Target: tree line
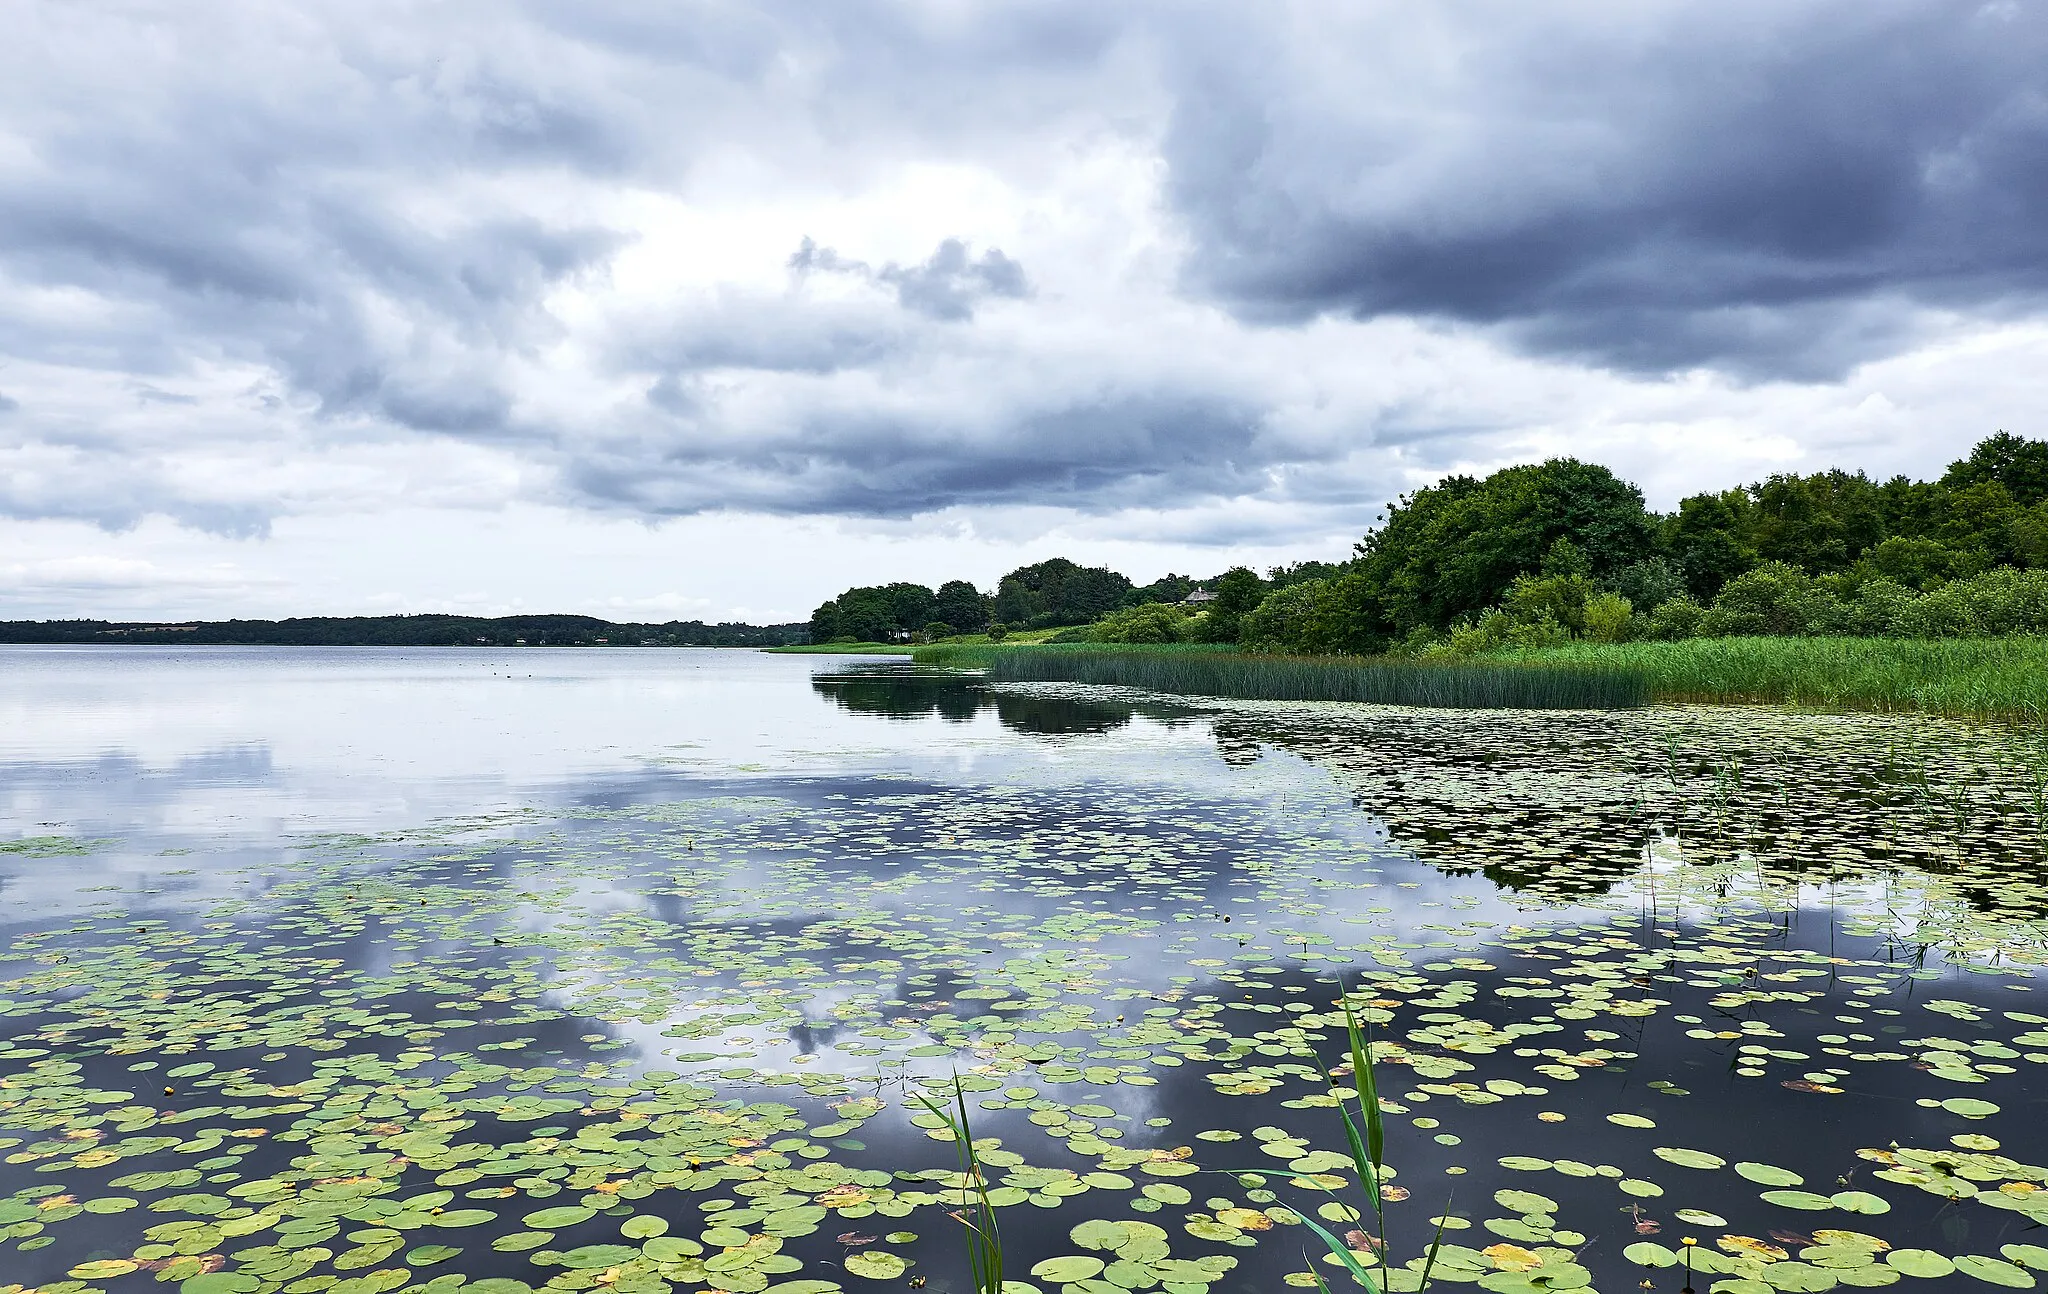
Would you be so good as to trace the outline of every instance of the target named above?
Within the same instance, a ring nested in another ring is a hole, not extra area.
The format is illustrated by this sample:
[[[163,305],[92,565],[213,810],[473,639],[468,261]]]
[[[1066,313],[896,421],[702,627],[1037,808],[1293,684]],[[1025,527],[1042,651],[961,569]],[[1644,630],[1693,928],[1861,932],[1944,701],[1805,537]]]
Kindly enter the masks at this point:
[[[1241,567],[1202,581],[1174,574],[1144,587],[1113,571],[1057,558],[1012,570],[987,594],[958,579],[933,590],[912,583],[850,589],[817,608],[808,624],[813,641],[879,641],[1068,626],[1059,637],[1132,642],[1209,641],[1291,652],[1467,651],[1585,637],[1608,640],[1732,633],[1965,634],[2048,628],[2048,443],[2001,432],[1982,441],[1936,480],[1874,479],[1859,470],[1776,474],[1753,484],[1692,495],[1667,514],[1648,509],[1641,490],[1604,467],[1567,458],[1510,467],[1483,477],[1453,475],[1398,499],[1340,563],[1309,562],[1260,574]]]
[[[0,643],[119,643],[316,646],[662,646],[763,647],[805,642],[808,634],[803,624],[759,626],[729,622],[674,621],[662,623],[621,623],[575,615],[530,615],[488,618],[435,614],[370,617],[313,617],[270,620],[187,621],[174,623],[73,620],[0,622]]]

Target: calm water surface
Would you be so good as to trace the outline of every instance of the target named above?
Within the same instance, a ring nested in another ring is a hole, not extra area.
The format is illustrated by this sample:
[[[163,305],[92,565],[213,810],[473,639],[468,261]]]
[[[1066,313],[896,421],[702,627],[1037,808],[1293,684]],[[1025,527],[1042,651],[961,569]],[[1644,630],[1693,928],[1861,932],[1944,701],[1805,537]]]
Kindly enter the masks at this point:
[[[850,659],[715,651],[0,648],[0,1228],[9,1282],[66,1293],[179,1283],[183,1294],[375,1294],[388,1290],[968,1290],[955,1138],[919,1098],[966,1102],[1013,1280],[1048,1294],[1188,1294],[1351,1283],[1324,1237],[1411,1289],[1441,1224],[1432,1289],[2028,1288],[2048,1267],[2043,884],[2048,762],[2025,736],[1924,720],[1679,707],[1624,714],[1465,714],[1319,705],[1192,704],[1080,688],[986,689]],[[1360,1190],[1326,1067],[1351,1091],[1340,989],[1370,1034],[1386,1127],[1381,1219]]]

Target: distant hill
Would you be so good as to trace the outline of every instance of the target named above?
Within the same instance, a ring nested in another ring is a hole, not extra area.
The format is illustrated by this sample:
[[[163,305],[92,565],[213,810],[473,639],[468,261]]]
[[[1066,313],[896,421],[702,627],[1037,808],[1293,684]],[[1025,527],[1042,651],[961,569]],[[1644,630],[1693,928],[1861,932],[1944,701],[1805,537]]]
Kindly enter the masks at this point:
[[[96,620],[0,621],[0,643],[90,643],[329,646],[653,646],[766,647],[808,642],[806,624],[762,625],[676,621],[656,624],[616,623],[581,615],[537,615],[488,618],[432,614],[374,617],[308,617],[292,619],[165,622],[115,622]]]

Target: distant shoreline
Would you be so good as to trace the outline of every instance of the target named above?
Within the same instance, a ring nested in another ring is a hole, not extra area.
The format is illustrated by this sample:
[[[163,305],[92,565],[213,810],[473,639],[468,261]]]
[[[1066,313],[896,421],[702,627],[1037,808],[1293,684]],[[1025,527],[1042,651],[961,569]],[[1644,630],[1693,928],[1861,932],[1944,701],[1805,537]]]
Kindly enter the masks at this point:
[[[379,617],[311,617],[265,620],[119,622],[96,620],[0,621],[0,644],[32,645],[36,644],[420,647],[780,647],[809,641],[805,623],[761,626],[730,622],[673,621],[658,623],[610,622],[593,617],[562,615],[483,617],[429,614]]]

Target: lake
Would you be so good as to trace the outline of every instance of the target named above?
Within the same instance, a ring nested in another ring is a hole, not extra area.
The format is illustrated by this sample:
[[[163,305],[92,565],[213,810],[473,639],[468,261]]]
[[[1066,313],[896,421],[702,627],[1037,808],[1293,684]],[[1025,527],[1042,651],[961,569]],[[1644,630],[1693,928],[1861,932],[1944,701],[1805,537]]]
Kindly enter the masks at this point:
[[[2048,752],[2036,735],[1919,717],[1678,706],[1611,712],[1477,712],[1167,699],[1068,685],[978,685],[894,662],[730,651],[0,648],[0,1244],[0,1291],[363,1294],[397,1291],[971,1292],[970,1225],[992,1212],[1012,1294],[1224,1294],[1371,1281],[1390,1288],[1815,1291],[1844,1287],[2030,1288],[2048,1272],[2048,998]]]

